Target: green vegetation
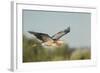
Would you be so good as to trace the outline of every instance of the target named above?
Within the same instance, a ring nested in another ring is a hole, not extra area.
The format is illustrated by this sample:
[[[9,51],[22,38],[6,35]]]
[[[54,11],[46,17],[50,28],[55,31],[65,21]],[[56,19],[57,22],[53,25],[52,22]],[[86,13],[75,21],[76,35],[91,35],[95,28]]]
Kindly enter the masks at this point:
[[[72,60],[81,60],[86,59],[90,59],[91,53],[89,49],[84,49],[86,48],[82,49],[78,49],[73,52],[70,58]]]
[[[91,55],[90,49],[83,49],[85,50],[81,49],[74,49],[74,51],[71,51],[71,48],[69,48],[68,44],[64,44],[62,47],[56,48],[50,49],[52,48],[45,48],[40,44],[42,43],[40,43],[35,39],[31,39],[27,38],[24,34],[23,37],[23,62],[33,62],[48,61],[54,61],[69,60],[79,60],[86,59],[90,59]]]

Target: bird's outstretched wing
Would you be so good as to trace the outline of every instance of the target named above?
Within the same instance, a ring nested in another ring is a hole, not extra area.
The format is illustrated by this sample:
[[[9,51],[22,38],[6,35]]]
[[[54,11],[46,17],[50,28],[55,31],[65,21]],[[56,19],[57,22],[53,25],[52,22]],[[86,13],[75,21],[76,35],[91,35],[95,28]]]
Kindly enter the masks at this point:
[[[34,35],[35,36],[37,36],[35,37],[43,42],[52,41],[54,41],[52,39],[48,34],[35,32],[29,31],[28,32]]]
[[[53,41],[54,40],[58,40],[59,39],[66,34],[70,32],[70,27],[68,27],[68,28],[64,30],[59,32],[52,36]]]

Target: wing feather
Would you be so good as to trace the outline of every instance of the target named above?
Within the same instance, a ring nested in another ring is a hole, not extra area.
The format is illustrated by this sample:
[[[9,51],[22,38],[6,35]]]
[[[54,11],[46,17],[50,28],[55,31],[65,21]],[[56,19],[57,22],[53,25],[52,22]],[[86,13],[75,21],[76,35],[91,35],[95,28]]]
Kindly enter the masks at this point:
[[[42,42],[53,41],[53,40],[48,34],[35,32],[30,31],[28,32],[36,36],[36,38],[42,41]]]
[[[68,27],[68,28],[64,30],[59,32],[52,36],[52,39],[57,40],[61,38],[63,36],[70,32],[70,27]]]

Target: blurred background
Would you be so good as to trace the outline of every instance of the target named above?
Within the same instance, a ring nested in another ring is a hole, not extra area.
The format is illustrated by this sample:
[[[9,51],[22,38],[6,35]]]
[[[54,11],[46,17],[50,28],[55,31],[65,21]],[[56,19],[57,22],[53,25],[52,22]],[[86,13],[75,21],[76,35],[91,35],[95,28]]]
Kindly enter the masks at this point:
[[[91,49],[87,47],[75,48],[70,48],[68,44],[64,43],[63,46],[59,47],[55,48],[57,47],[53,48],[45,48],[40,44],[42,43],[40,43],[35,39],[31,39],[27,37],[24,35],[23,36],[23,62],[33,62],[48,61],[54,61],[69,60],[81,60],[90,59],[91,57]]]

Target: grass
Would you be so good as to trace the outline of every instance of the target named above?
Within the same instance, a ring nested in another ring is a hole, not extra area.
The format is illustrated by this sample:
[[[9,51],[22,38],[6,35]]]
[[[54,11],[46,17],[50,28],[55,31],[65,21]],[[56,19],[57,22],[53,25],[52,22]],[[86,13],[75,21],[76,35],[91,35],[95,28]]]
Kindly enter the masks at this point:
[[[43,47],[41,46],[41,42],[40,44],[36,39],[31,39],[27,38],[24,34],[23,36],[23,62],[33,62],[48,61],[54,61],[69,60],[79,60],[90,59],[91,55],[90,49],[84,48],[86,49],[80,49],[82,48],[79,49],[75,48],[74,51],[70,51],[73,50],[67,45],[69,44],[64,44],[63,46],[58,48],[54,48],[54,50],[50,49],[52,50]]]

